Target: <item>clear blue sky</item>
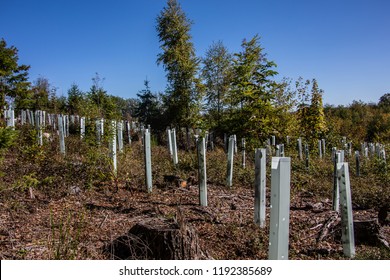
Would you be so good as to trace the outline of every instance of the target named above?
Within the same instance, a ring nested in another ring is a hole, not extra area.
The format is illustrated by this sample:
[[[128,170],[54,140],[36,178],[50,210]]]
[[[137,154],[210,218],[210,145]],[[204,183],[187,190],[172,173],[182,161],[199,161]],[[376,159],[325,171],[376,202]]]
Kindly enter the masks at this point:
[[[319,87],[324,90],[324,103],[346,105],[356,100],[377,102],[380,96],[390,91],[390,0],[179,0],[188,18],[194,22],[192,29],[193,42],[198,56],[203,56],[206,49],[215,41],[221,40],[231,52],[238,52],[243,38],[251,39],[255,34],[261,35],[261,43],[270,59],[278,64],[279,77],[318,79]],[[31,65],[30,74],[31,81],[41,76],[47,78],[52,85],[58,88],[58,95],[65,94],[74,81],[84,92],[89,89],[96,72],[105,79],[103,86],[110,94],[127,98],[136,97],[136,93],[144,88],[143,81],[148,77],[152,91],[164,91],[166,84],[165,74],[162,66],[156,66],[156,56],[160,52],[156,29],[156,17],[166,4],[166,0],[115,0],[107,1],[93,0],[0,0],[0,35],[8,44],[19,48],[19,63]]]

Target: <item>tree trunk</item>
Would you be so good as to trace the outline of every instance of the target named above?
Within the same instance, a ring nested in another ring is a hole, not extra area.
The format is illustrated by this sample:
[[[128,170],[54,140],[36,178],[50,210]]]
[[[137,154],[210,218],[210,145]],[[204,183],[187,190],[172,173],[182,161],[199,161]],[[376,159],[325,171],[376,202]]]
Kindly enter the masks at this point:
[[[198,236],[193,228],[185,225],[179,225],[178,223],[160,219],[151,219],[133,226],[126,235],[119,237],[105,247],[104,251],[109,255],[110,259],[140,259],[179,260],[207,259],[207,258],[200,248]]]

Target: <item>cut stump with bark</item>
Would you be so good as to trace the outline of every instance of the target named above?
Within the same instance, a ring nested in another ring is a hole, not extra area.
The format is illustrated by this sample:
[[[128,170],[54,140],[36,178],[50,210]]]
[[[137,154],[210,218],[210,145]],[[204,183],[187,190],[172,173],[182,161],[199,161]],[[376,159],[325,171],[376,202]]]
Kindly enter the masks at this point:
[[[389,243],[387,241],[382,235],[380,231],[381,227],[376,218],[372,220],[354,221],[354,237],[356,246],[362,244],[372,246],[382,246],[388,249],[390,249]],[[327,220],[322,226],[317,236],[317,247],[323,240],[330,239],[337,240],[341,240],[341,220],[337,212],[333,212]]]
[[[180,225],[176,222],[154,218],[134,225],[127,234],[119,237],[105,247],[104,252],[109,255],[109,259],[145,259],[149,260],[153,259],[158,260],[186,260],[207,259],[207,257],[200,248],[198,236],[193,228],[185,224]]]

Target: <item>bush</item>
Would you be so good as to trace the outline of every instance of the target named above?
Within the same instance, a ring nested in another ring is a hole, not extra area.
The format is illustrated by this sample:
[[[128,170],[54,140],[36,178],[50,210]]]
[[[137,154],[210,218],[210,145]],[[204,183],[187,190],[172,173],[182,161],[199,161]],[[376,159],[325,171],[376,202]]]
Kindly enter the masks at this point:
[[[18,133],[17,131],[12,129],[13,128],[5,127],[0,127],[0,151],[8,148],[15,144],[15,141],[18,135]]]

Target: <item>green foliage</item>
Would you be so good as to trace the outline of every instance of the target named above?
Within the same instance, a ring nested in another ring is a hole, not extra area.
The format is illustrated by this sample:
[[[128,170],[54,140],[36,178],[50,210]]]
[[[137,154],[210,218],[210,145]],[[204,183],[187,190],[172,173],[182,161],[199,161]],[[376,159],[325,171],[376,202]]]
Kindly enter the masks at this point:
[[[72,260],[77,259],[78,249],[80,241],[80,237],[82,228],[84,223],[84,214],[69,212],[66,216],[61,216],[55,219],[53,212],[54,211],[50,211],[50,217],[51,235],[50,242],[49,246],[51,255],[50,258],[57,260]]]
[[[83,109],[85,106],[85,95],[79,88],[77,84],[73,83],[67,93],[68,93],[67,104],[67,110],[69,114],[75,114],[84,115]]]
[[[38,185],[39,187],[40,181],[36,178],[36,174],[35,173],[31,173],[33,174],[23,175],[23,177],[21,179],[16,181],[14,185],[14,189],[17,190],[24,191],[22,192],[29,190],[30,188],[33,189],[37,188]]]
[[[32,88],[32,96],[34,101],[32,109],[35,110],[47,110],[49,107],[49,100],[50,92],[52,91],[51,86],[47,78],[39,77],[34,83],[33,87]]]
[[[367,125],[366,139],[371,142],[379,142],[383,141],[387,143],[388,142],[390,141],[390,114],[387,114],[381,113],[377,111]]]
[[[167,125],[166,121],[164,119],[164,108],[160,105],[162,100],[159,100],[159,96],[157,94],[153,94],[150,89],[148,80],[144,80],[145,90],[140,91],[137,95],[140,100],[136,109],[134,116],[137,117],[140,122],[146,125],[151,125],[153,130],[164,131]]]
[[[11,129],[13,128],[7,127],[0,127],[0,151],[3,150],[10,148],[11,146],[15,144],[16,139],[18,135],[18,131]]]
[[[206,107],[208,114],[208,119],[211,126],[220,129],[220,123],[223,111],[226,107],[227,98],[231,83],[232,75],[232,56],[228,51],[221,41],[212,44],[206,52],[205,58],[202,60],[203,66],[201,75],[205,83],[206,99]]]
[[[90,147],[87,151],[83,165],[85,176],[85,187],[89,188],[94,187],[99,187],[103,183],[110,180],[113,176],[113,172],[110,168],[112,164],[109,157],[105,154],[109,153],[102,153],[102,151],[97,149],[94,147]]]
[[[8,47],[3,37],[0,41],[0,107],[3,107],[6,103],[6,98],[14,98],[18,109],[21,102],[20,100],[28,95],[29,88],[30,84],[28,81],[28,71],[30,66],[18,64],[18,50],[14,46]]]
[[[167,5],[161,12],[157,19],[157,26],[156,28],[163,52],[158,55],[157,64],[163,64],[168,82],[167,93],[163,100],[167,108],[167,114],[168,122],[174,125],[183,127],[193,125],[199,116],[199,103],[200,97],[197,88],[198,81],[196,78],[199,62],[195,55],[195,52],[190,33],[191,23],[176,0],[168,0]]]
[[[32,130],[28,130],[24,131],[21,136],[19,142],[20,140],[19,150],[20,148],[22,160],[31,161],[38,163],[42,162],[46,159],[46,155],[45,150],[43,146],[38,145],[37,138],[37,130],[33,129]]]
[[[97,72],[95,76],[96,77],[92,78],[93,84],[90,89],[87,93],[85,97],[86,101],[84,105],[83,115],[93,117],[101,117],[107,119],[117,119],[122,117],[122,113],[117,105],[117,98],[113,96],[107,94],[102,85],[104,79],[100,78]]]
[[[390,113],[390,93],[387,93],[380,97],[378,104],[379,108],[380,108],[386,113]]]
[[[300,100],[298,107],[298,117],[300,128],[306,140],[311,146],[315,146],[316,141],[324,137],[327,130],[323,105],[322,98],[323,91],[319,89],[317,81],[314,78],[312,81],[306,80],[303,85],[302,81],[302,77],[296,82],[296,86]],[[308,87],[311,83],[311,90],[309,94]],[[310,105],[307,103],[310,99]]]
[[[226,121],[230,133],[237,134],[238,138],[246,137],[248,144],[248,148],[252,144],[258,145],[268,137],[274,130],[275,109],[272,103],[274,97],[272,89],[277,85],[271,78],[278,73],[273,68],[277,65],[267,59],[259,42],[259,37],[256,35],[249,41],[244,40],[242,44],[242,51],[234,55],[232,89],[229,96],[229,117]]]
[[[292,89],[291,84],[291,80],[283,77],[282,81],[278,82],[273,89],[273,105],[275,109],[274,127],[273,135],[280,139],[285,139],[286,136],[299,135],[299,131],[298,122],[296,118],[296,114],[294,112],[297,103],[296,98],[296,92]]]

